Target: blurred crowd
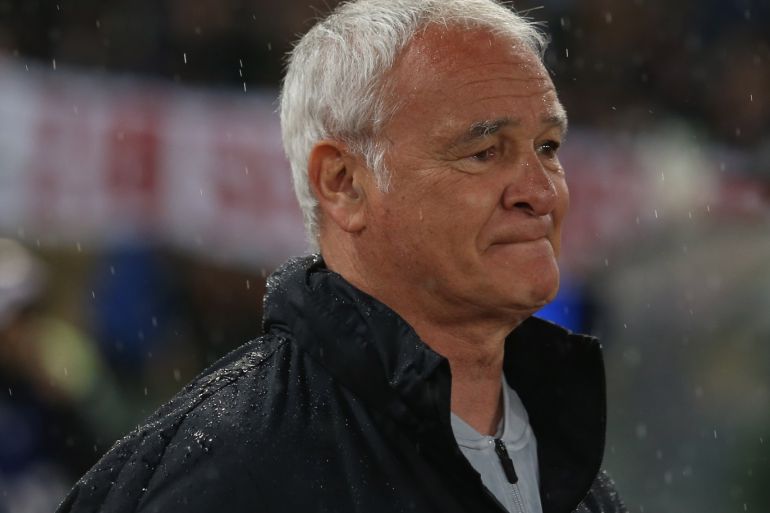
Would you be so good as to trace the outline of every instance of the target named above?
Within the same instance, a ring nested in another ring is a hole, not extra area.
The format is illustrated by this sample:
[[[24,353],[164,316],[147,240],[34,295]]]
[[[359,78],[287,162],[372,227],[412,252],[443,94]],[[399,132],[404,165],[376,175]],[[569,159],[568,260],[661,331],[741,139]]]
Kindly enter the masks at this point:
[[[0,513],[52,511],[76,477],[88,469],[105,450],[201,370],[240,343],[260,334],[259,316],[265,279],[259,274],[212,267],[169,252],[133,246],[90,256],[74,251],[31,251],[14,240],[0,238],[0,447]]]
[[[764,485],[770,478],[770,333],[770,191],[770,3],[750,0],[556,0],[545,2],[522,0],[513,5],[546,24],[553,42],[545,59],[570,117],[570,133],[563,157],[577,168],[571,185],[576,209],[602,209],[602,223],[626,234],[613,244],[592,232],[578,234],[592,264],[568,264],[563,295],[547,316],[602,336],[606,346],[611,405],[607,458],[633,511],[769,511],[770,497]],[[0,513],[50,512],[75,479],[119,437],[212,361],[259,333],[265,274],[275,262],[254,261],[250,267],[225,266],[151,242],[115,243],[94,251],[17,242],[14,233],[0,233]],[[119,76],[229,92],[278,91],[285,56],[294,40],[336,1],[176,0],[0,0],[0,57],[25,66],[75,69],[92,76]],[[706,158],[719,154],[718,172],[740,175],[760,205],[749,212],[740,207],[746,195],[724,196],[721,204],[692,206],[685,198],[714,177],[699,176]],[[656,197],[633,202],[633,187],[604,178],[626,170],[625,148],[634,146],[656,180]],[[648,201],[646,216],[658,222],[653,231],[639,231],[641,213],[627,210]],[[605,205],[587,204],[599,197]]]
[[[553,41],[548,61],[573,123],[641,132],[652,122],[669,117],[684,117],[710,136],[730,144],[746,147],[759,144],[766,137],[770,116],[770,46],[767,28],[770,24],[770,3],[753,0],[687,0],[673,3],[662,0],[556,0],[549,2],[521,0],[513,4],[536,20],[545,22]],[[4,0],[0,4],[0,52],[19,59],[53,62],[112,73],[136,73],[184,83],[240,88],[246,85],[275,87],[280,81],[284,56],[295,39],[312,24],[312,20],[338,3],[333,0],[310,2],[306,0],[216,0],[110,1],[84,0],[74,1]]]

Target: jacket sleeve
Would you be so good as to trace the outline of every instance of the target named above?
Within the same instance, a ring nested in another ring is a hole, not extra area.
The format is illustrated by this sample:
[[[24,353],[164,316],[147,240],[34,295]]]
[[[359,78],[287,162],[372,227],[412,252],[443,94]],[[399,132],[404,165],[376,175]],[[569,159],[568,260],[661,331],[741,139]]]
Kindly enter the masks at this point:
[[[190,434],[183,427],[188,419],[215,394],[223,389],[232,380],[224,379],[213,379],[213,386],[203,392],[198,389],[186,390],[158,410],[147,422],[119,441],[78,481],[59,507],[56,513],[133,513],[144,510],[143,504],[148,492],[152,490],[158,468],[164,466],[168,457],[169,447],[187,442],[178,439]],[[198,449],[197,444],[190,444]]]
[[[588,494],[575,511],[574,513],[628,513],[628,509],[620,498],[613,481],[603,469],[597,476]]]
[[[136,430],[115,444],[101,460],[78,481],[59,507],[56,513],[127,513],[136,511],[139,503],[156,468],[162,459],[169,441],[178,427],[177,422],[165,425],[147,426]]]
[[[243,375],[245,364],[231,368],[233,363],[246,356],[247,363],[253,367],[265,360],[273,351],[251,355],[252,351],[261,341],[257,340],[246,344],[221,360],[188,385],[177,396],[160,408],[141,426],[119,441],[103,456],[101,460],[78,481],[59,507],[56,513],[133,513],[158,509],[153,505],[148,505],[148,499],[158,500],[172,494],[174,488],[163,479],[171,461],[181,468],[178,475],[185,475],[195,465],[200,454],[207,454],[206,442],[190,420],[195,418],[201,410],[206,411],[212,407],[210,403],[220,404],[216,399],[227,392],[228,386]]]

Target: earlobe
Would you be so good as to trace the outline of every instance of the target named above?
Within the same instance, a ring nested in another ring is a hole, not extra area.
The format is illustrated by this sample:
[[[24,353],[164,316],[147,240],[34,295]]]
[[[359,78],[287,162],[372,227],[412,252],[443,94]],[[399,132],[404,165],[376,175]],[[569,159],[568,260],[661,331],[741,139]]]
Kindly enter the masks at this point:
[[[347,232],[360,232],[365,226],[365,208],[366,194],[360,179],[360,175],[363,170],[356,160],[349,154],[345,145],[337,141],[321,141],[315,145],[311,151],[308,163],[308,176],[311,188],[318,202],[322,217]]]

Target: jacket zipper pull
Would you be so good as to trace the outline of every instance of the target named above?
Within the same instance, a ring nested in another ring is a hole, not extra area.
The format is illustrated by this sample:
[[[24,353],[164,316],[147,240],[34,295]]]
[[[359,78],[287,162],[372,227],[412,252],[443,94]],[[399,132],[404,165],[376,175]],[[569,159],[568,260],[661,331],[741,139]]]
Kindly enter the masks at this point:
[[[494,439],[495,451],[499,458],[507,479],[510,484],[517,484],[518,479],[513,462],[510,457],[504,444],[500,439]]]

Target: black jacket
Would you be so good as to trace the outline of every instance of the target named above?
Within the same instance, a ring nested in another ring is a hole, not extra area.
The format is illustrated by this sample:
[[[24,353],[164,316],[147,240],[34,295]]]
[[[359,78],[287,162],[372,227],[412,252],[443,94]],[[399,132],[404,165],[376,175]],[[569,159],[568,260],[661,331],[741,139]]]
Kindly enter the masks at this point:
[[[119,442],[77,483],[58,511],[62,512],[362,512],[504,512],[455,444],[450,424],[450,369],[447,361],[427,347],[396,313],[325,268],[318,257],[293,260],[269,278],[265,304],[265,335],[236,350],[198,377],[145,423]],[[525,404],[538,444],[543,513],[624,512],[610,480],[600,470],[604,442],[605,414],[604,375],[599,344],[592,338],[573,334],[533,317],[516,329],[506,341],[505,376]]]

